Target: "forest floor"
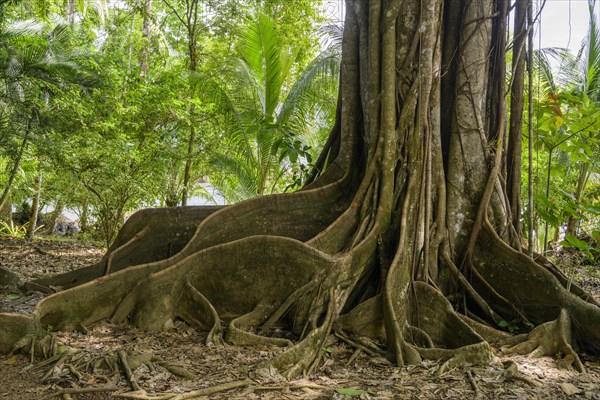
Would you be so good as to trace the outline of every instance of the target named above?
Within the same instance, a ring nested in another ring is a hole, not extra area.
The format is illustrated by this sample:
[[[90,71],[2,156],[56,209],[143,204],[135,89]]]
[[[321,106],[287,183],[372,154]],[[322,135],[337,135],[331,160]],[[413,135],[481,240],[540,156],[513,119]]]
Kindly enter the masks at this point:
[[[130,381],[117,369],[93,368],[96,361],[112,357],[120,350],[140,357],[130,357],[129,362],[135,380],[149,396],[165,393],[178,394],[217,386],[230,382],[241,382],[238,389],[223,390],[201,398],[220,399],[429,399],[600,399],[600,361],[596,358],[582,356],[587,372],[579,373],[560,365],[559,361],[550,357],[535,359],[524,357],[497,358],[491,365],[455,369],[441,375],[437,373],[440,364],[433,363],[397,368],[381,357],[372,357],[332,337],[324,349],[324,357],[319,368],[310,377],[289,381],[271,371],[258,375],[249,372],[257,364],[272,357],[281,349],[267,348],[246,348],[227,345],[208,347],[204,345],[205,336],[181,322],[175,322],[169,331],[149,334],[130,327],[100,323],[87,328],[87,332],[52,332],[58,341],[79,350],[70,360],[70,364],[44,365],[42,360],[19,354],[0,356],[0,399],[12,400],[63,399],[94,400],[124,398],[131,393]],[[55,274],[93,263],[102,256],[103,250],[92,246],[62,241],[36,241],[32,244],[23,240],[0,238],[0,266],[15,272],[24,280]],[[563,272],[598,298],[600,294],[600,266],[586,267],[572,266]],[[29,312],[42,295],[38,293],[26,295],[0,291],[0,309],[13,312]],[[62,388],[107,390],[102,392],[65,395],[57,395]],[[160,357],[161,361],[148,362],[150,354]]]

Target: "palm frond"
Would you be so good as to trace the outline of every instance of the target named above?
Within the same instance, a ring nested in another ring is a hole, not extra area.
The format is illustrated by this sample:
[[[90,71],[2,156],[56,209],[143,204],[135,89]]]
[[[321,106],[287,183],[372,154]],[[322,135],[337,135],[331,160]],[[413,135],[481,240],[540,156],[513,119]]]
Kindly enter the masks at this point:
[[[240,49],[246,62],[249,67],[264,84],[265,92],[264,109],[264,113],[267,118],[272,118],[279,103],[279,98],[281,92],[286,64],[289,70],[289,59],[286,63],[281,56],[281,45],[273,21],[265,15],[259,14],[243,31]]]
[[[211,164],[220,172],[210,181],[223,195],[226,200],[230,203],[257,196],[258,194],[256,171],[255,167],[241,162],[236,157],[223,154],[215,154],[211,160]]]
[[[315,59],[303,72],[300,77],[295,83],[286,98],[278,115],[278,122],[282,125],[289,126],[297,135],[304,136],[308,135],[312,130],[310,125],[315,122],[314,120],[315,112],[318,112],[318,108],[327,106],[334,110],[337,97],[337,86],[339,74],[340,60],[337,55],[330,55],[324,54]]]
[[[600,87],[600,32],[597,19],[593,11],[594,9],[593,4],[590,2],[590,15],[589,30],[582,47],[586,47],[586,54],[585,63],[583,64],[585,80],[585,85],[583,89],[588,95],[589,97],[598,98]]]
[[[556,49],[551,49],[546,48],[534,51],[533,56],[534,65],[538,73],[540,81],[540,87],[545,95],[556,93],[557,85],[550,61],[550,57],[555,57],[555,56],[563,53]]]

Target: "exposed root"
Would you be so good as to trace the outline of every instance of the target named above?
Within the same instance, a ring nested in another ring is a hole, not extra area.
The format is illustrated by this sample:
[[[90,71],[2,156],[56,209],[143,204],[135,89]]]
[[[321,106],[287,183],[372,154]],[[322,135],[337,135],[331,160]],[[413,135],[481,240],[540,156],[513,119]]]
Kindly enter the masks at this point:
[[[169,363],[165,361],[157,359],[159,360],[155,360],[156,363],[167,370],[172,374],[179,377],[186,379],[191,379],[195,377],[195,375],[185,368],[178,365]]]
[[[467,376],[468,381],[471,386],[472,390],[475,392],[475,396],[477,396],[479,393],[479,389],[471,371],[472,370],[467,370],[466,374]]]
[[[349,338],[340,331],[337,331],[333,334],[339,339],[345,343],[355,348],[368,354],[369,356],[374,357],[381,356],[385,356],[385,354],[382,350],[378,349],[376,350],[355,341]]]
[[[514,354],[529,355],[530,357],[555,356],[561,353],[564,357],[561,364],[569,366],[571,365],[579,372],[585,372],[585,368],[579,357],[572,347],[571,342],[571,320],[566,310],[562,309],[557,319],[540,325],[532,330],[527,336],[526,340],[505,350],[505,354]]]
[[[64,388],[57,391],[43,398],[49,400],[54,398],[59,397],[66,395],[73,395],[89,393],[115,392],[121,389],[115,387],[91,387],[87,388]]]
[[[261,328],[261,333],[264,334],[268,333],[272,328],[274,324],[282,318],[292,305],[299,301],[301,297],[305,295],[315,288],[316,288],[319,282],[315,278],[303,286],[298,289],[292,293],[270,317],[264,323]]]
[[[534,259],[538,265],[542,266],[554,275],[567,290],[568,290],[585,301],[600,307],[600,303],[597,302],[592,295],[584,290],[574,283],[559,269],[550,261],[547,258],[540,254],[535,254]]]
[[[319,327],[309,332],[307,336],[297,344],[281,353],[268,362],[260,366],[259,369],[268,369],[272,367],[279,371],[288,379],[301,374],[305,376],[310,374],[316,367],[320,361],[323,351],[323,347],[332,327],[335,314],[335,298],[333,289],[330,293],[328,306],[324,321]]]
[[[149,395],[143,390],[132,392],[114,394],[113,397],[120,398],[138,400],[175,400],[196,399],[194,398],[209,396],[218,393],[249,386],[255,382],[250,379],[244,379],[213,386],[211,387],[179,394],[170,393],[166,393],[158,395]]]
[[[493,346],[499,345],[499,343],[504,343],[505,341],[515,337],[510,334],[491,327],[482,323],[460,314],[457,314],[461,319],[486,341]]]
[[[192,399],[204,396],[209,396],[216,393],[223,392],[252,385],[254,381],[250,379],[245,379],[243,380],[233,381],[203,389],[198,390],[185,393],[177,395],[171,398],[171,400],[181,400]]]
[[[182,318],[191,324],[203,328],[208,328],[209,332],[205,343],[209,346],[223,343],[221,322],[217,312],[214,307],[207,298],[190,283],[188,278],[185,285],[189,292],[189,296],[182,296],[182,300],[179,307]],[[209,321],[204,324],[204,320],[208,317]]]
[[[227,331],[226,340],[232,344],[241,346],[254,345],[273,345],[281,347],[286,347],[292,345],[292,342],[286,339],[261,336],[250,332],[250,329],[261,325],[269,316],[272,312],[273,306],[266,304],[258,304],[253,311],[231,321]]]
[[[421,329],[415,326],[408,326],[406,329],[406,336],[407,340],[413,343],[419,347],[430,348],[434,347],[433,341],[427,333]]]
[[[418,353],[423,357],[423,359],[444,361],[442,365],[438,369],[437,373],[441,375],[453,369],[465,366],[476,365],[488,365],[493,359],[492,349],[487,342],[482,342],[469,345],[454,349],[450,349],[434,348],[430,349],[422,348],[417,348]]]
[[[383,321],[382,300],[382,295],[377,295],[361,303],[345,314],[339,316],[335,322],[336,330],[341,330],[370,338],[381,342],[385,342],[385,330]]]
[[[465,291],[473,300],[485,313],[485,314],[497,324],[503,319],[501,318],[477,292],[458,268],[452,261],[449,255],[449,251],[445,245],[445,249],[441,255],[445,265],[452,271]]]
[[[112,271],[112,267],[113,259],[117,256],[119,252],[128,247],[139,241],[145,234],[150,226],[146,225],[130,239],[126,242],[113,250],[106,255],[106,264],[104,272],[104,275],[109,275]]]
[[[91,281],[104,275],[107,267],[108,258],[111,257],[109,273],[113,273],[132,266],[147,264],[164,260],[180,252],[193,236],[199,224],[216,211],[222,208],[222,206],[205,206],[201,207],[175,207],[146,209],[138,211],[129,218],[119,232],[115,240],[101,261],[90,266],[54,276],[37,279],[24,285],[26,289],[48,288],[54,287],[67,289]],[[146,230],[143,235],[128,245],[126,244],[142,230]],[[110,256],[118,248],[117,254]]]
[[[440,360],[444,361],[437,372],[441,374],[460,366],[481,364],[485,365],[492,361],[493,355],[490,345],[475,331],[459,317],[450,304],[437,290],[430,286],[421,282],[415,282],[414,286],[419,313],[413,319],[413,325],[417,326],[418,330],[413,329],[410,336],[426,343],[429,348],[416,346],[420,343],[415,341],[410,347],[425,359]],[[418,335],[414,332],[423,332]],[[450,348],[441,348],[446,345]]]
[[[486,280],[493,281],[498,292],[515,306],[522,310],[523,314],[534,324],[543,324],[557,318],[562,309],[566,310],[572,329],[573,341],[580,345],[582,350],[592,353],[600,352],[600,308],[567,291],[555,277],[546,269],[540,266],[527,256],[514,250],[504,243],[493,230],[491,226],[486,226],[481,235],[481,241],[475,253],[477,269]],[[512,310],[504,307],[503,312],[510,318]],[[484,293],[486,288],[480,288]]]
[[[125,351],[124,350],[120,350],[119,349],[118,354],[121,364],[123,367],[126,377],[130,383],[131,386],[134,391],[140,391],[141,389],[131,370],[131,369],[127,360],[127,355]]]

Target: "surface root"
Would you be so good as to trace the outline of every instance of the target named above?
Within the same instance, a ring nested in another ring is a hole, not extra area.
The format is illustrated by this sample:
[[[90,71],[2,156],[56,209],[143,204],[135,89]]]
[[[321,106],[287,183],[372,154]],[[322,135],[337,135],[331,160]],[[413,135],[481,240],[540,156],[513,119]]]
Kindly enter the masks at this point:
[[[561,364],[575,368],[579,372],[585,372],[585,368],[579,357],[572,347],[571,342],[571,320],[566,310],[562,309],[557,319],[540,325],[532,330],[521,343],[515,345],[504,350],[504,354],[516,354],[527,355],[534,358],[546,356],[555,356],[561,354],[563,357]]]

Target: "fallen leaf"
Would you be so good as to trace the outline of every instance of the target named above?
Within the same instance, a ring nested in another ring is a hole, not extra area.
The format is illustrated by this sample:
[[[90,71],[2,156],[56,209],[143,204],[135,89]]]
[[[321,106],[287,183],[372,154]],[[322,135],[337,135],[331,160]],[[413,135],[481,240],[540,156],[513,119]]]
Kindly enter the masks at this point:
[[[340,388],[336,389],[336,391],[337,393],[350,396],[360,396],[367,393],[366,391],[362,390],[347,388]]]
[[[5,364],[10,365],[14,365],[16,363],[17,359],[17,357],[13,355],[14,356],[12,356],[5,361]]]
[[[572,384],[568,383],[560,383],[559,385],[561,389],[565,392],[565,394],[569,396],[572,395],[576,394],[581,393],[581,390],[579,388]]]

